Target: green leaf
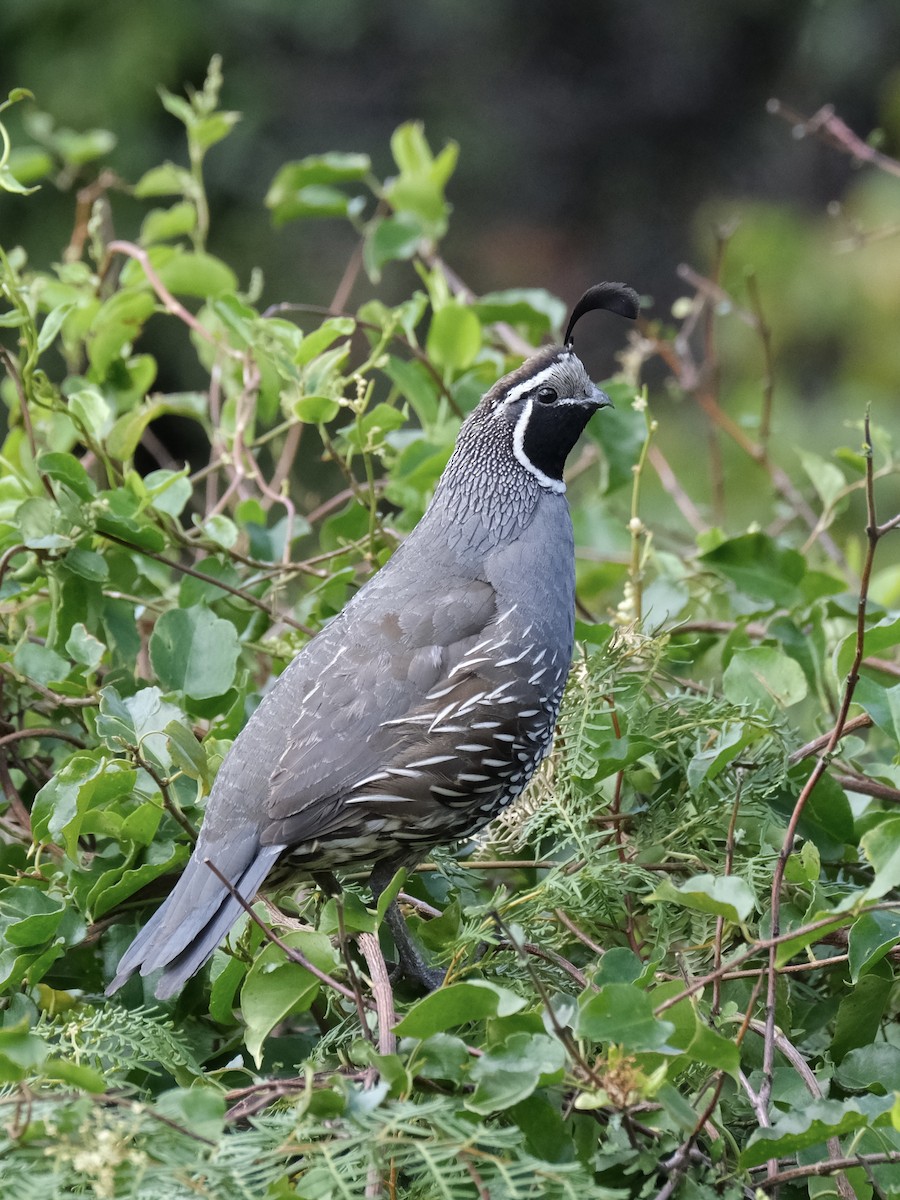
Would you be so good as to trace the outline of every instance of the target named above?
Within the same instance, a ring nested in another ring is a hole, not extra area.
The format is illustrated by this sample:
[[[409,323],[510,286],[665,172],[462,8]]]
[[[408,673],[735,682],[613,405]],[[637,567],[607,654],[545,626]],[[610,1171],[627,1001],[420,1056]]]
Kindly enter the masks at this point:
[[[182,1087],[162,1093],[155,1102],[155,1110],[163,1117],[190,1131],[192,1136],[214,1141],[221,1137],[225,1122],[226,1101],[223,1092],[215,1087],[198,1083],[189,1088]]]
[[[896,742],[900,742],[900,684],[886,687],[865,675],[860,675],[854,695],[854,702],[859,704],[881,730]]]
[[[23,676],[45,686],[65,679],[71,670],[70,664],[48,646],[30,642],[24,642],[17,647],[13,657],[13,664]]]
[[[141,274],[137,282],[144,286],[122,288],[107,299],[93,317],[87,339],[87,348],[91,364],[98,376],[102,377],[119,358],[125,346],[131,343],[140,335],[147,320],[156,310],[158,302]],[[113,423],[113,413],[97,389],[83,389],[78,394],[98,405],[97,396],[103,405],[95,416],[82,417],[82,422],[97,441],[106,436]],[[69,408],[75,404],[74,397]]]
[[[400,172],[399,176],[386,182],[385,195],[396,212],[407,212],[419,218],[423,223],[425,232],[432,237],[440,237],[446,228],[447,210],[444,192],[447,183],[454,170],[458,156],[458,148],[455,143],[449,143],[435,158],[429,147],[420,122],[409,122],[397,128],[391,139],[391,149]]]
[[[101,1094],[106,1091],[107,1083],[103,1075],[98,1071],[89,1066],[58,1058],[49,1058],[42,1064],[41,1075],[45,1078],[66,1084],[72,1087],[95,1094]]]
[[[157,267],[158,274],[165,287],[175,295],[189,295],[204,298],[236,290],[239,283],[232,269],[219,259],[203,252],[178,251]]]
[[[141,226],[140,241],[144,246],[184,236],[193,232],[196,227],[197,215],[195,204],[183,200],[166,209],[155,209],[148,213]]]
[[[66,650],[76,662],[85,667],[90,671],[96,670],[102,660],[106,647],[88,631],[84,624],[79,622],[74,624],[66,643]]]
[[[452,301],[434,313],[427,337],[427,354],[439,366],[452,371],[462,370],[473,362],[481,346],[482,335],[480,322],[471,308]]]
[[[591,422],[588,428],[589,436],[601,446],[606,467],[605,494],[610,494],[624,487],[631,487],[634,480],[634,467],[638,463],[647,434],[645,414],[633,410],[634,388],[628,385],[605,382],[602,386],[617,407],[605,410],[597,420]]]
[[[67,569],[82,579],[97,583],[104,583],[109,578],[109,566],[103,556],[97,552],[81,546],[75,546],[65,555],[62,561]]]
[[[68,301],[53,308],[48,314],[43,323],[38,337],[37,346],[38,352],[42,353],[51,346],[56,339],[66,318],[75,306],[75,301]]]
[[[864,647],[866,656],[874,656],[900,645],[900,615],[889,615],[867,626],[865,632]],[[835,658],[835,669],[839,676],[845,676],[852,663],[856,648],[856,636],[855,632],[846,636],[839,645]]]
[[[839,1063],[849,1051],[873,1041],[879,1033],[890,998],[894,982],[891,969],[884,961],[875,965],[861,977],[855,986],[843,995],[838,1008],[830,1050],[834,1062]]]
[[[259,1067],[262,1060],[263,1043],[272,1029],[289,1015],[307,1011],[317,995],[320,984],[316,976],[298,964],[284,961],[283,953],[278,946],[270,945],[265,947],[252,966],[242,986],[240,1000],[242,1015],[246,1025],[245,1044]],[[296,939],[287,938],[289,944],[296,944]]]
[[[339,185],[364,181],[372,168],[367,155],[348,153],[332,153],[322,155],[310,156],[299,161],[284,164],[278,171],[269,188],[264,202],[272,210],[275,223],[280,224],[292,219],[315,217],[347,216],[352,201]]]
[[[413,1038],[401,1043],[401,1049],[409,1053],[415,1047],[415,1075],[428,1079],[445,1080],[462,1082],[466,1074],[470,1058],[465,1042],[461,1038],[443,1033],[438,1033],[427,1038],[420,1042]]]
[[[838,783],[827,774],[820,778],[805,804],[798,826],[799,835],[813,841],[825,861],[832,862],[840,861],[843,857],[846,845],[855,841],[853,814],[846,794]],[[771,806],[786,818],[792,813],[798,795],[808,776],[809,768],[804,764],[799,764],[790,770],[789,781],[790,787],[775,792],[770,798]]]
[[[752,599],[770,605],[789,607],[798,600],[800,586],[806,572],[806,564],[802,555],[792,549],[779,546],[773,539],[763,533],[752,533],[725,541],[717,547],[700,556],[700,562],[736,585],[739,590]]]
[[[485,1115],[507,1109],[531,1095],[537,1087],[561,1081],[565,1071],[567,1059],[563,1046],[557,1039],[546,1034],[513,1033],[500,1047],[492,1048],[475,1060],[469,1075],[475,1086],[474,1092],[465,1100],[465,1107],[471,1111]]]
[[[162,614],[155,624],[149,643],[151,664],[162,686],[168,691],[182,691],[194,699],[206,699],[224,694],[234,681],[240,646],[236,630],[230,621],[218,617],[205,607],[200,605],[185,609],[172,609]]]
[[[802,1110],[792,1111],[780,1116],[772,1127],[755,1129],[740,1157],[741,1167],[748,1168],[760,1165],[770,1159],[790,1156],[808,1147],[823,1144],[831,1137],[838,1137],[868,1126],[868,1118],[855,1101],[820,1100],[808,1102]]]
[[[54,503],[45,496],[35,496],[24,500],[15,511],[15,517],[22,542],[30,549],[58,551],[72,546],[71,526]]]
[[[188,468],[178,471],[162,469],[151,472],[142,481],[153,508],[174,517],[178,517],[190,499],[193,490],[188,476]]]
[[[218,111],[193,121],[190,131],[190,139],[192,143],[205,151],[228,136],[241,118],[241,114],[236,112]]]
[[[688,786],[695,792],[703,783],[714,780],[750,745],[761,738],[762,732],[757,726],[745,721],[724,722],[711,745],[704,743],[704,749],[695,754],[688,763],[687,776]]]
[[[531,342],[536,344],[550,332],[561,328],[566,318],[566,305],[543,288],[523,288],[486,293],[473,302],[472,306],[482,324],[504,322],[520,329]]]
[[[877,900],[900,884],[900,816],[891,816],[867,831],[859,841],[862,850],[875,872],[875,878],[864,894],[866,900]]]
[[[194,190],[194,183],[189,170],[172,163],[165,163],[146,172],[134,186],[134,194],[139,198],[146,198],[164,195],[192,195]]]
[[[693,910],[720,916],[736,924],[744,923],[756,906],[754,893],[747,883],[738,876],[715,876],[708,874],[701,874],[690,878],[676,886],[666,877],[648,899],[653,902],[672,902]]]
[[[900,913],[893,911],[864,912],[854,923],[850,929],[848,942],[850,976],[852,984],[856,984],[862,974],[884,958],[900,941]]]
[[[331,397],[315,395],[303,395],[291,405],[295,415],[301,422],[315,424],[332,422],[340,411],[340,403]]]
[[[369,227],[364,244],[364,264],[369,277],[376,282],[380,279],[382,268],[390,261],[406,261],[414,256],[423,240],[423,231],[420,221],[410,214],[400,213],[393,216],[382,218]]]
[[[0,1082],[9,1083],[24,1079],[41,1065],[48,1053],[47,1044],[39,1037],[29,1031],[27,1018],[17,1024],[4,1028],[0,1028]]]
[[[169,741],[169,747],[173,763],[190,778],[201,782],[208,787],[210,783],[210,768],[207,753],[202,743],[198,741],[192,729],[184,721],[176,720],[168,723],[164,731]]]
[[[689,1060],[724,1071],[736,1079],[740,1068],[740,1049],[731,1039],[727,1038],[711,1027],[693,999],[687,998],[666,1009],[666,1019],[675,1026],[668,1038],[669,1044],[682,1052]],[[683,984],[673,981],[658,988],[653,994],[653,1002],[657,1005],[681,992]]]
[[[6,164],[0,162],[0,191],[4,191],[12,194],[25,195],[29,195],[39,190],[37,186],[29,187],[19,181]]]
[[[79,459],[72,454],[59,452],[44,452],[38,456],[37,463],[38,470],[49,478],[64,484],[82,501],[90,501],[96,493],[96,486]]]
[[[677,1053],[677,1049],[667,1044],[669,1036],[675,1028],[671,1021],[655,1018],[653,1011],[653,1004],[648,994],[631,983],[609,983],[593,994],[579,1010],[576,1025],[576,1034],[599,1042],[620,1045],[629,1053],[654,1052],[668,1054]]]
[[[804,470],[814,487],[826,511],[830,510],[847,484],[844,474],[835,464],[808,450],[798,448],[798,454]]]
[[[4,939],[10,944],[21,947],[36,946],[48,941],[56,932],[65,910],[65,905],[59,897],[53,897],[36,887],[19,885],[0,892],[0,916],[4,929]]]
[[[231,519],[221,514],[214,514],[199,522],[199,526],[211,541],[227,550],[232,548],[236,543],[239,532],[237,527]]]
[[[318,932],[327,935],[338,935],[341,931],[342,925],[345,932],[365,932],[374,933],[377,928],[377,917],[367,909],[358,896],[350,892],[345,892],[338,898],[329,898],[324,907],[318,925]]]
[[[492,1016],[506,1016],[519,1011],[527,1002],[514,993],[488,981],[474,980],[443,987],[416,1002],[395,1027],[395,1032],[402,1037],[426,1038],[454,1026],[465,1024]]]
[[[599,965],[592,978],[596,986],[601,987],[609,983],[633,983],[643,975],[645,966],[640,957],[627,947],[612,947],[601,957]]]
[[[887,1042],[880,1042],[861,1046],[849,1051],[835,1071],[835,1079],[846,1090],[866,1092],[879,1088],[879,1094],[885,1095],[894,1092],[900,1079],[900,1047]]]
[[[303,336],[298,347],[294,351],[295,362],[299,365],[306,365],[310,363],[340,339],[345,339],[354,333],[358,323],[352,318],[344,317],[328,318],[316,329]]]
[[[85,816],[89,809],[111,805],[131,795],[137,779],[137,771],[124,761],[111,759],[96,750],[76,753],[36,795],[32,815],[33,830],[36,843],[53,842],[63,845],[69,858],[78,861],[78,841]]]
[[[805,698],[808,689],[806,678],[799,664],[778,648],[766,646],[754,646],[737,650],[726,667],[722,681],[724,694],[732,703],[758,706],[769,711],[792,706]]]
[[[121,752],[122,746],[138,746],[143,754],[167,770],[171,764],[168,751],[168,741],[164,731],[172,720],[184,719],[181,710],[163,699],[158,687],[143,687],[131,696],[122,698],[114,687],[105,685],[100,694],[100,713],[96,721],[97,735],[113,749]]]

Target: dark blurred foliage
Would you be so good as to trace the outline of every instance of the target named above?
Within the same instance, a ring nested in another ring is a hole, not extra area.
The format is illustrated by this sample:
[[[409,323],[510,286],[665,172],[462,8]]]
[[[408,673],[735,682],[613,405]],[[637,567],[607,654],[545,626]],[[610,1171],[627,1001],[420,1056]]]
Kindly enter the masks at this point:
[[[41,107],[75,128],[111,128],[120,140],[112,161],[125,178],[135,178],[150,163],[181,154],[181,130],[157,103],[157,84],[176,91],[201,82],[212,52],[224,55],[227,103],[245,114],[239,131],[209,162],[212,205],[221,215],[214,236],[228,244],[230,262],[263,265],[270,295],[326,300],[340,275],[350,231],[296,226],[273,236],[260,217],[259,203],[275,170],[284,160],[329,149],[366,150],[386,172],[389,134],[403,119],[422,118],[433,145],[452,138],[461,144],[460,165],[450,193],[458,210],[446,251],[475,290],[538,283],[570,296],[596,277],[628,278],[653,296],[672,299],[679,291],[672,267],[696,253],[693,223],[699,206],[712,197],[758,197],[819,208],[844,191],[848,162],[821,147],[793,145],[786,126],[764,112],[771,94],[807,113],[829,101],[863,136],[883,118],[884,89],[900,47],[900,8],[894,0],[791,2],[780,0],[630,0],[538,2],[534,0],[380,0],[209,0],[201,5],[165,0],[143,5],[112,0],[6,0],[0,8],[3,86],[29,86]],[[23,219],[45,225],[47,257],[57,253],[70,212],[67,200],[49,213],[6,198],[0,210],[7,244],[12,233],[35,245]]]
[[[489,0],[213,0],[192,4],[179,0],[5,0],[0,7],[1,85],[31,87],[39,107],[75,129],[110,128],[119,140],[110,162],[128,182],[162,159],[184,160],[181,128],[160,106],[155,88],[199,86],[213,52],[224,58],[224,105],[244,113],[235,134],[210,154],[206,169],[214,218],[209,247],[236,267],[245,285],[255,264],[265,272],[264,303],[286,299],[329,303],[355,243],[352,229],[340,222],[293,223],[275,231],[261,206],[267,187],[282,162],[326,150],[367,151],[381,176],[391,171],[389,135],[402,120],[421,118],[434,148],[453,138],[462,150],[449,193],[455,212],[443,253],[475,291],[538,284],[570,299],[596,278],[624,279],[655,300],[652,314],[668,320],[672,302],[687,289],[675,272],[682,260],[709,271],[717,221],[739,216],[742,224],[728,256],[725,283],[741,292],[745,267],[754,267],[775,339],[779,387],[777,407],[794,435],[808,404],[834,403],[837,413],[860,415],[864,399],[893,403],[900,356],[895,330],[900,297],[899,238],[838,257],[834,248],[845,228],[826,213],[829,202],[844,201],[863,226],[896,220],[898,186],[813,138],[798,143],[788,124],[765,111],[771,95],[807,116],[827,102],[864,138],[879,129],[886,153],[900,150],[900,7],[895,0],[604,0]],[[72,198],[45,185],[40,198],[0,197],[0,231],[5,245],[22,242],[38,267],[58,257],[72,228]],[[736,356],[730,383],[758,396],[758,340],[737,326],[723,334],[723,348]],[[620,334],[610,326],[599,329],[588,365],[605,371]],[[115,201],[116,233],[134,236],[142,211],[121,195]],[[379,287],[383,299],[408,294],[407,266],[395,265]],[[171,386],[193,386],[170,355]],[[830,450],[844,435],[836,420],[821,448]],[[22,105],[9,113],[13,136],[21,131]],[[362,279],[350,302],[357,305],[368,293]]]

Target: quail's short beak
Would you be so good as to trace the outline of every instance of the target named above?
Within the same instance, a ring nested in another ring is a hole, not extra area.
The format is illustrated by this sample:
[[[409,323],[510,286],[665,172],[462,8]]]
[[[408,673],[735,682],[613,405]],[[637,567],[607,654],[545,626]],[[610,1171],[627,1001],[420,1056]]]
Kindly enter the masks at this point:
[[[596,410],[608,407],[614,407],[613,403],[608,395],[594,384],[593,404]]]

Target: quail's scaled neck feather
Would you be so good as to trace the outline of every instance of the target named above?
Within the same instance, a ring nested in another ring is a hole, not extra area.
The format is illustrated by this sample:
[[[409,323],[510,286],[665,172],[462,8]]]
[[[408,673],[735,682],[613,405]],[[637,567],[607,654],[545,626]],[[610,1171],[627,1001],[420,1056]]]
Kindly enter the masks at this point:
[[[117,990],[136,970],[144,976],[161,970],[155,995],[169,998],[208,960],[243,911],[235,892],[249,902],[276,863],[286,862],[309,875],[343,868],[368,869],[376,895],[399,868],[415,866],[433,847],[472,836],[521,793],[550,746],[573,651],[575,582],[573,534],[563,479],[563,465],[591,416],[611,402],[592,382],[572,346],[572,329],[584,313],[601,307],[634,319],[640,302],[631,288],[610,283],[593,286],[574,308],[563,345],[544,348],[492,387],[467,419],[426,513],[392,558],[291,662],[238,735],[217,776],[194,852],[174,890],[124,953],[109,991]],[[428,986],[438,981],[423,965],[394,904],[388,919],[405,973]]]

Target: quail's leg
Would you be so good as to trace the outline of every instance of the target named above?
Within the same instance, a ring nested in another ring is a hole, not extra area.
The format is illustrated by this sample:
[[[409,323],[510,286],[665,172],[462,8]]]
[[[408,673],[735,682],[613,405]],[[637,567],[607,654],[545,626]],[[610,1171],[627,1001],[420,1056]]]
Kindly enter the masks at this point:
[[[392,935],[398,954],[400,974],[403,978],[429,992],[441,986],[446,973],[441,969],[428,966],[410,933],[399,907],[398,901],[394,899],[387,908],[385,918]],[[395,874],[395,868],[385,864],[379,864],[371,874],[369,884],[375,903]]]

